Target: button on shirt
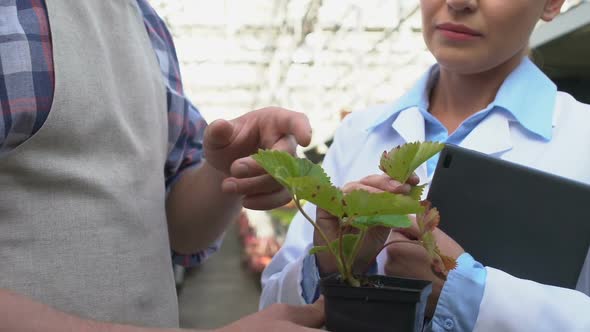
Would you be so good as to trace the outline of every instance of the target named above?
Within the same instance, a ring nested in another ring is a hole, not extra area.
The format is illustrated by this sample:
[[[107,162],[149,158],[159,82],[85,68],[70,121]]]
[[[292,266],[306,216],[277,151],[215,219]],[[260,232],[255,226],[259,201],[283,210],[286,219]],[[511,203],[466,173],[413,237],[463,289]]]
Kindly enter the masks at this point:
[[[526,57],[517,68],[506,78],[493,101],[484,109],[467,118],[451,136],[441,122],[429,113],[429,97],[431,89],[438,78],[438,66],[434,66],[403,96],[391,106],[381,108],[383,113],[373,116],[374,121],[368,124],[367,132],[373,132],[382,124],[393,122],[398,115],[408,109],[418,108],[425,121],[425,140],[459,145],[480,122],[493,112],[503,112],[536,138],[543,140],[550,140],[552,136],[553,112],[557,91],[555,85]],[[472,331],[477,319],[486,281],[486,271],[483,265],[478,262],[467,252],[458,258],[458,267],[450,272],[440,296],[435,314],[425,330],[430,331]],[[303,299],[309,304],[319,296],[318,288],[319,276],[313,255],[308,255],[303,259],[301,286]],[[435,156],[427,162],[428,177],[432,178],[439,156]],[[351,151],[355,151],[357,147],[351,147]]]
[[[3,154],[17,147],[35,134],[43,125],[48,117],[51,108],[55,86],[50,25],[44,0],[7,0],[0,5],[0,162]],[[202,159],[202,140],[206,122],[197,110],[184,95],[178,63],[171,36],[164,23],[146,0],[137,0],[147,33],[158,61],[166,87],[168,105],[168,156],[163,170],[168,189],[185,170],[200,163]],[[209,248],[193,255],[173,255],[173,259],[176,263],[184,265],[194,265],[199,263],[219,247],[219,243],[215,243]]]

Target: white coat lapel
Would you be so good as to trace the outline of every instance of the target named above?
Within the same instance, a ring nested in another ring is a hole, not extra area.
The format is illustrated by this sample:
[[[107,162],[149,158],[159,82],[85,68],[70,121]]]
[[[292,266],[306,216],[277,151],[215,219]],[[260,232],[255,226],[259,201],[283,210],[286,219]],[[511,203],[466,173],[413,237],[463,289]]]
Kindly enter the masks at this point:
[[[469,135],[463,140],[461,146],[470,149],[479,151],[488,154],[495,154],[507,151],[512,149],[512,145],[509,122],[508,118],[500,112],[491,112],[487,117],[483,119],[481,123],[473,129]]]
[[[402,143],[415,142],[423,142],[425,139],[425,122],[424,118],[417,107],[401,111],[392,124],[392,128],[399,134],[402,139]],[[427,175],[426,162],[416,170],[416,173],[422,181],[427,180]]]

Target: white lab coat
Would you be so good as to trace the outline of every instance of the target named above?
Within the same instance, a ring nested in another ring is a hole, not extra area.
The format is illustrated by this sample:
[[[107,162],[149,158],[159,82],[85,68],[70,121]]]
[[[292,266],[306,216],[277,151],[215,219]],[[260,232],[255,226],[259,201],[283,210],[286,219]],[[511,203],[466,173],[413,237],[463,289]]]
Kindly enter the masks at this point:
[[[491,112],[463,141],[461,146],[590,184],[590,107],[578,102],[566,93],[558,92],[553,119],[553,135],[550,141],[543,140],[525,129],[507,112]],[[511,276],[492,267],[487,267],[487,277],[485,289],[474,331],[590,331],[590,261],[588,257],[577,286],[578,291],[543,285]],[[381,153],[406,142],[423,141],[425,137],[424,120],[417,108],[402,111],[394,120],[373,128],[376,119],[388,110],[386,105],[361,112],[355,112],[346,118],[336,134],[336,138],[325,159],[323,165],[337,187],[368,175],[380,173],[378,163]],[[311,246],[313,237],[313,228],[298,214],[292,222],[284,245],[262,275],[263,290],[260,302],[261,309],[273,303],[303,304],[301,284],[303,259]],[[418,176],[428,182],[425,164],[417,170]],[[307,204],[306,211],[311,217],[315,217],[315,206]],[[590,218],[579,222],[590,222]],[[378,261],[383,261],[383,254]]]

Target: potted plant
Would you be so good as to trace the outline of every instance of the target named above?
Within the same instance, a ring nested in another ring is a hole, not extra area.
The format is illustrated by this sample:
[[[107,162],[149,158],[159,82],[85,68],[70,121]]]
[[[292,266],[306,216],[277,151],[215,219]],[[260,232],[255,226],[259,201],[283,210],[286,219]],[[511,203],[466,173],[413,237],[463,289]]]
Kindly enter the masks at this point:
[[[439,277],[445,278],[448,271],[456,266],[454,259],[443,255],[439,250],[432,232],[437,226],[440,218],[437,210],[426,201],[420,201],[425,186],[413,186],[408,196],[388,192],[372,193],[361,190],[356,190],[346,194],[333,185],[323,169],[309,160],[294,157],[285,152],[261,150],[252,158],[291,193],[293,200],[303,215],[313,226],[324,241],[324,245],[313,247],[309,254],[328,252],[332,254],[339,272],[321,280],[320,287],[325,298],[326,314],[326,327],[332,332],[361,331],[421,331],[425,306],[431,287],[429,281],[354,273],[352,268],[367,233],[372,227],[405,228],[412,226],[413,222],[408,215],[414,215],[419,231],[419,237],[415,240],[406,241],[423,247],[431,258],[431,267]],[[430,142],[404,144],[382,154],[379,166],[381,170],[400,183],[406,183],[417,167],[443,149],[443,144]],[[299,200],[306,200],[337,217],[339,233],[337,239],[329,239],[316,222],[303,211]],[[383,248],[394,243],[384,243]]]

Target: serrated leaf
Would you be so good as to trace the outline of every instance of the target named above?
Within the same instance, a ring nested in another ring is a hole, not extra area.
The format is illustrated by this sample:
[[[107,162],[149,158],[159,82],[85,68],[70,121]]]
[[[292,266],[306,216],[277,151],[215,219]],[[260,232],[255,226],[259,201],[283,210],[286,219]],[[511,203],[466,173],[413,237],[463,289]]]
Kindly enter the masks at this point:
[[[407,215],[380,215],[376,216],[363,216],[355,218],[351,225],[352,226],[361,229],[365,229],[376,226],[382,226],[390,228],[406,228],[411,226],[412,224],[411,220],[409,219]]]
[[[424,211],[419,202],[407,196],[386,192],[376,193],[372,193],[362,190],[355,190],[344,196],[344,211],[347,216],[352,217],[384,215],[404,215],[418,213]]]
[[[402,183],[405,183],[415,170],[423,163],[439,152],[444,148],[444,144],[436,142],[416,142],[412,143],[408,143],[394,148],[388,152],[384,152],[381,158],[380,165],[380,169],[386,173],[392,178]]]
[[[313,246],[309,251],[309,255],[313,255],[318,253],[325,252],[329,250],[328,246]]]
[[[424,231],[428,232],[432,232],[435,228],[439,226],[440,220],[440,215],[437,209],[435,208],[430,208],[424,217],[423,226]]]
[[[321,166],[317,165],[306,159],[295,157],[283,151],[269,150],[260,150],[251,157],[274,178],[282,184],[286,186],[285,179],[293,177],[298,177],[309,176],[315,178],[319,183],[330,184],[330,179]]]
[[[458,264],[456,260],[448,256],[444,255],[440,255],[442,262],[447,272],[456,268]]]
[[[432,207],[431,203],[426,200],[421,202],[421,204],[424,208],[424,212],[420,213],[416,215],[416,222],[421,234],[427,233],[428,232],[432,232],[439,225],[440,221],[440,215],[437,209]]]
[[[426,186],[426,184],[418,186],[413,186],[410,191],[408,195],[410,197],[415,200],[420,200],[422,196]]]
[[[304,199],[327,211],[331,214],[340,218],[342,218],[344,213],[342,205],[342,198],[343,194],[340,190],[329,183],[327,184],[317,177],[305,176],[304,177],[288,178],[284,180],[286,184],[299,199]]]

